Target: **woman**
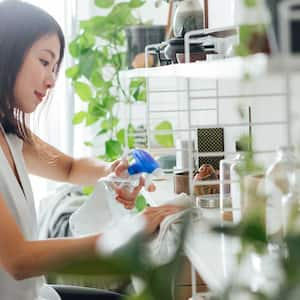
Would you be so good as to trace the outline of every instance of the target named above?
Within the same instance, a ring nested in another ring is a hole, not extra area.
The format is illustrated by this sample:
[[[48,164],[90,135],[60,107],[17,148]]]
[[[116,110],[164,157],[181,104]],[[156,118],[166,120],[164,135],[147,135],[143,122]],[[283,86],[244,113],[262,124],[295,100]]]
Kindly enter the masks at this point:
[[[42,275],[58,266],[63,262],[85,255],[95,255],[95,242],[102,237],[97,235],[82,238],[60,239],[37,241],[37,228],[34,204],[28,173],[59,181],[63,181],[76,184],[94,184],[100,177],[105,176],[114,171],[119,175],[127,166],[117,161],[110,164],[91,159],[74,159],[62,153],[35,136],[25,125],[25,115],[34,112],[37,107],[45,98],[54,85],[63,56],[65,44],[61,29],[54,19],[45,12],[35,6],[14,0],[0,2],[0,296],[1,300],[34,299],[42,299],[41,295],[45,292]],[[78,292],[71,290],[59,290],[62,299],[114,299],[118,299],[119,295],[102,291],[93,291],[89,293],[85,291]],[[150,233],[156,230],[163,217],[178,211],[177,207],[167,206],[160,209],[154,208],[145,214],[148,224],[146,231]],[[143,181],[132,193],[118,188],[116,199],[122,203],[125,207],[130,208],[134,205],[134,200],[143,185]],[[47,289],[48,294],[55,291]]]

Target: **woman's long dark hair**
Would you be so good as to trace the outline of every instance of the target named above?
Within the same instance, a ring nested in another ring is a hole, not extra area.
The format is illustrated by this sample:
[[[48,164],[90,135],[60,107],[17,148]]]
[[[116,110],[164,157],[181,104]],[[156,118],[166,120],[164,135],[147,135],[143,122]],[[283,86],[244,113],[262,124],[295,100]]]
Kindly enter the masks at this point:
[[[41,9],[33,5],[17,0],[5,0],[0,3],[0,121],[6,133],[11,133],[15,134],[22,139],[27,141],[31,141],[30,134],[25,123],[25,114],[16,107],[16,100],[14,96],[14,88],[17,76],[23,63],[25,56],[27,52],[37,40],[46,35],[57,34],[60,42],[60,54],[58,62],[58,71],[63,58],[65,45],[64,37],[60,27],[53,17]]]

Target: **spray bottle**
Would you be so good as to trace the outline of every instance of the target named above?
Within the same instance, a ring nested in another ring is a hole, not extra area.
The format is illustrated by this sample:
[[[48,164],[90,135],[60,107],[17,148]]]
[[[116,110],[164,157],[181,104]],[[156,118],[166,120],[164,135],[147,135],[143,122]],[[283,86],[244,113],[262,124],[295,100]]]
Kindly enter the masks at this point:
[[[145,188],[147,189],[151,183],[153,176],[159,176],[162,172],[159,165],[149,153],[144,150],[138,149],[133,149],[125,155],[123,155],[123,159],[131,157],[133,159],[128,168],[121,177],[111,174],[108,176],[99,180],[96,185],[93,193],[90,198],[86,200],[84,204],[71,216],[70,221],[71,229],[74,235],[84,235],[102,232],[120,222],[125,220],[133,214],[137,214],[134,209],[130,210],[127,209],[115,199],[115,187],[117,186],[131,190],[138,186],[141,176],[145,176]]]
[[[106,177],[100,180],[104,183],[106,187],[111,193],[114,197],[108,203],[108,205],[112,214],[113,218],[118,218],[132,213],[132,211],[125,208],[122,204],[115,200],[115,186],[125,188],[131,191],[139,185],[141,175],[144,176],[145,180],[144,186],[146,190],[152,182],[153,177],[157,176],[161,176],[162,171],[158,163],[147,151],[140,149],[135,149],[128,152],[123,155],[122,159],[127,159],[132,161],[129,166],[127,170],[119,177],[113,173]]]
[[[147,151],[140,149],[135,149],[130,151],[122,157],[123,160],[131,156],[133,161],[129,166],[127,170],[123,173],[121,177],[116,176],[113,172],[112,174],[102,180],[108,183],[113,183],[119,186],[125,187],[131,190],[137,186],[138,186],[140,178],[143,175],[145,178],[145,188],[147,189],[151,183],[154,176],[159,176],[163,173],[158,163]]]

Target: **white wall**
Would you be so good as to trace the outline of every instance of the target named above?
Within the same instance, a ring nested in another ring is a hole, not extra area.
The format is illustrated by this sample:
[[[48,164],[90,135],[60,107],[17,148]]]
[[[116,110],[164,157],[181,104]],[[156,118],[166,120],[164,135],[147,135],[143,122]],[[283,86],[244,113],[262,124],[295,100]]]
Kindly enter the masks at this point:
[[[137,13],[140,17],[141,15],[142,20],[146,21],[150,20],[151,21],[155,24],[166,24],[168,9],[168,5],[164,2],[159,8],[155,8],[154,4],[154,0],[147,0],[145,4],[139,9],[137,9]],[[93,0],[78,0],[80,9],[82,9],[86,18],[90,16],[100,14],[101,16],[101,9],[95,7],[94,2]],[[122,0],[118,0],[115,2],[122,2]]]
[[[208,13],[209,24],[209,28],[215,28],[234,25],[235,21],[235,0],[209,0],[208,3],[209,8],[208,6],[209,15]]]
[[[153,23],[156,24],[161,24],[165,25],[167,23],[168,5],[165,3],[162,4],[159,8],[155,8],[154,4],[154,0],[148,0],[145,5],[144,5],[140,11],[141,15],[143,20],[153,20]]]
[[[287,144],[287,127],[283,124],[263,125],[263,123],[270,122],[284,122],[287,118],[286,86],[285,76],[279,75],[274,76],[266,76],[253,81],[233,80],[221,80],[218,82],[219,86],[219,123],[224,125],[225,151],[231,153],[235,151],[235,141],[239,139],[242,134],[248,134],[248,126],[235,126],[233,127],[229,124],[236,124],[248,122],[248,119],[242,119],[238,112],[238,107],[242,106],[247,113],[248,105],[252,107],[252,122],[262,124],[258,126],[253,126],[252,131],[254,143],[253,147],[255,151],[275,151],[278,146]],[[188,121],[186,112],[174,112],[170,110],[182,109],[186,109],[187,105],[187,92],[176,93],[175,90],[184,90],[186,87],[186,80],[173,78],[156,78],[150,80],[150,88],[155,91],[162,90],[168,90],[168,92],[160,93],[155,92],[150,94],[150,110],[163,110],[164,112],[159,114],[155,113],[150,114],[151,129],[153,130],[156,124],[163,120],[167,120],[171,121],[174,129],[188,129]],[[205,125],[211,125],[211,127],[218,127],[216,115],[215,111],[196,111],[196,109],[212,109],[216,107],[216,100],[205,98],[211,96],[216,97],[216,91],[205,91],[205,89],[214,89],[216,86],[216,81],[212,80],[194,79],[190,82],[192,90],[191,95],[194,99],[191,102],[191,120],[193,128],[192,134],[193,138],[196,142],[196,128]],[[299,135],[300,121],[300,107],[298,104],[299,92],[297,89],[299,76],[292,76],[291,84],[292,104],[292,142],[297,145],[300,140]],[[140,105],[133,107],[134,124],[138,125],[145,121],[146,117],[143,113]],[[257,159],[266,167],[271,163],[274,158],[274,153],[256,155]],[[174,134],[174,139],[187,139],[187,131]],[[165,154],[170,154],[171,150],[167,149]],[[204,89],[204,91],[199,91],[199,89]],[[146,110],[144,106],[144,114]]]

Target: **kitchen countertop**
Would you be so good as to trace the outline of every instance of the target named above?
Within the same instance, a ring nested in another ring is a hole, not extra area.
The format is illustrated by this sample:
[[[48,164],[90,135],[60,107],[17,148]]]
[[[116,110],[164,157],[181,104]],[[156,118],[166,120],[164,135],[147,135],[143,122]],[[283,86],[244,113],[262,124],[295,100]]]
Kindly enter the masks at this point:
[[[238,239],[211,232],[210,227],[210,222],[217,222],[220,216],[219,209],[206,209],[200,208],[203,214],[203,219],[197,221],[193,223],[187,237],[184,251],[197,271],[212,291],[222,291],[231,275],[236,264],[236,256],[240,245]],[[148,198],[151,205],[160,205],[170,201],[176,195],[173,191],[173,174],[169,174],[165,176],[165,180],[155,181],[157,189],[152,193],[147,193],[146,197]]]
[[[231,237],[218,233],[211,232],[211,223],[218,224],[220,220],[220,213],[219,209],[206,209],[200,208],[204,217],[193,222],[188,233],[184,248],[184,252],[191,262],[195,269],[213,292],[223,292],[229,280],[235,279],[235,283],[240,283],[248,285],[252,289],[256,290],[261,289],[267,294],[275,291],[280,285],[280,267],[278,257],[274,254],[270,253],[263,255],[259,255],[254,253],[250,253],[242,265],[238,265],[237,260],[237,255],[240,249],[240,242],[238,238]],[[158,205],[168,202],[177,195],[173,191],[173,175],[166,175],[166,180],[162,181],[156,181],[157,190],[151,194],[151,204]]]

